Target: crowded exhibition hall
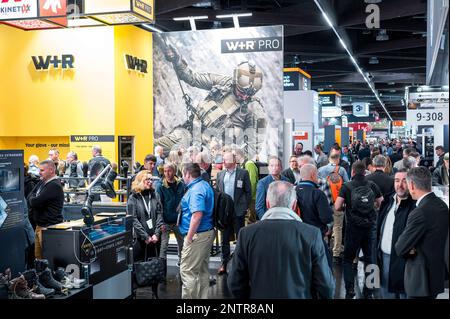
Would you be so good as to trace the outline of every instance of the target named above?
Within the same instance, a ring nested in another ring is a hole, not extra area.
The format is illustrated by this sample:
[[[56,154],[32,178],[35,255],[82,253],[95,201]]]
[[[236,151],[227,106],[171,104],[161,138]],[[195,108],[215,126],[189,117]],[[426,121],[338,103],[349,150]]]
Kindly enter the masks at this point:
[[[279,319],[286,309],[277,304],[277,299],[335,300],[364,305],[394,299],[449,300],[449,1],[438,0],[0,0],[0,303],[13,304],[21,300],[72,300],[125,299],[124,304],[147,298],[153,310],[167,300],[167,314],[212,317],[219,315],[270,314]],[[256,298],[265,302],[243,301]]]

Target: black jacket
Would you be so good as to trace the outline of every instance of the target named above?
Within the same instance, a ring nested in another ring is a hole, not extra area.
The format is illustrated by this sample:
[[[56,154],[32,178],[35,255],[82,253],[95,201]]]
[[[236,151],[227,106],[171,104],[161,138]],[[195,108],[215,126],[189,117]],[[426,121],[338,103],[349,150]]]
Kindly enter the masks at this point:
[[[399,237],[405,229],[406,225],[407,219],[411,211],[415,209],[416,201],[410,196],[404,200],[402,200],[395,214],[395,219],[393,229],[390,260],[389,271],[389,279],[388,290],[392,293],[405,293],[404,284],[404,277],[406,260],[401,256],[397,255],[394,247]],[[395,204],[394,199],[395,192],[387,195],[380,208],[377,226],[377,255],[380,268],[385,267],[382,263],[383,259],[382,257],[381,244],[386,217],[394,204]]]
[[[252,195],[251,192],[251,185],[248,171],[237,167],[235,175],[234,192],[234,197],[233,199],[235,216],[245,216],[249,207]],[[224,178],[227,170],[223,170],[217,174],[217,179],[216,188],[224,193]]]
[[[281,175],[285,176],[289,181],[290,183],[295,184],[296,182],[295,176],[291,168],[289,168],[281,172]]]
[[[358,151],[358,159],[362,161],[364,158],[369,157],[370,157],[370,149],[366,147],[367,148],[361,149]]]
[[[444,284],[446,271],[445,258],[445,247],[449,229],[449,211],[447,205],[432,192],[422,199],[418,207],[411,212],[408,218],[405,230],[401,235],[395,245],[396,254],[406,258],[405,276],[404,278],[406,295],[413,297],[434,296],[444,291]],[[414,248],[416,252],[412,254],[409,252]]]
[[[315,227],[295,220],[267,219],[241,229],[232,261],[232,268],[228,277],[228,286],[231,293],[235,298],[270,299],[282,298],[287,299],[297,298],[302,299],[308,299],[317,293],[321,298],[328,299],[333,298],[335,282],[326,258],[324,245],[320,231]]]
[[[31,210],[34,221],[38,227],[45,227],[63,222],[63,217],[62,213],[64,201],[64,193],[60,182],[57,178],[45,184],[42,180],[38,182],[27,198],[28,202],[28,206]],[[38,190],[39,194],[37,195]]]
[[[432,177],[432,182],[433,186],[448,186],[449,184],[449,176],[448,171],[445,166],[445,164],[443,164],[435,169],[433,172]]]
[[[321,230],[322,236],[328,231],[328,226],[333,220],[333,212],[329,204],[326,196],[318,187],[315,183],[306,181],[298,184],[296,188],[297,198],[297,204],[299,207],[302,220],[306,223],[317,227]]]
[[[151,199],[150,202],[151,207],[150,210],[150,216],[147,212],[143,200],[143,196],[139,193],[133,192],[130,196],[127,202],[127,214],[132,215],[133,219],[134,237],[141,241],[145,241],[149,236],[156,235],[160,240],[161,236],[161,227],[163,224],[163,215],[162,206],[160,201],[159,196],[155,191],[151,191],[150,194]],[[146,222],[151,219],[152,221],[153,227],[151,230]]]
[[[366,180],[369,180],[373,182],[377,185],[381,192],[385,200],[386,200],[386,196],[394,192],[394,178],[392,177],[380,170],[377,170],[372,173],[366,176]]]

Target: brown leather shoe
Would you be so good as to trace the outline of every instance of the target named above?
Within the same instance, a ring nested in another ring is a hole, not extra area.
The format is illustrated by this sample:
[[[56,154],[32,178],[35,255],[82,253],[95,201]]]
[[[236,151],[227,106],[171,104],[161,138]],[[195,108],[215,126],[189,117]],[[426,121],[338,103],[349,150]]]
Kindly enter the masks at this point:
[[[227,273],[226,269],[226,265],[222,265],[218,270],[218,275],[222,275]]]

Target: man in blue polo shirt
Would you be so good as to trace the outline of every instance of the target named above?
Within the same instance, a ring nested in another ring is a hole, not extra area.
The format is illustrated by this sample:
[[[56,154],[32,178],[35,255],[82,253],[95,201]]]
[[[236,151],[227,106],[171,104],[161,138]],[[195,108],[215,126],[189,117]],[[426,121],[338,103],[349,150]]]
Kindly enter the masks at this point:
[[[214,239],[214,227],[213,218],[214,196],[213,190],[209,184],[201,179],[201,169],[197,163],[189,163],[184,165],[183,170],[183,178],[187,187],[187,191],[181,201],[181,208],[182,212],[179,227],[181,233],[184,237],[184,242],[181,257],[180,273],[182,281],[182,299],[207,299],[208,295],[209,281],[209,260],[210,252]]]

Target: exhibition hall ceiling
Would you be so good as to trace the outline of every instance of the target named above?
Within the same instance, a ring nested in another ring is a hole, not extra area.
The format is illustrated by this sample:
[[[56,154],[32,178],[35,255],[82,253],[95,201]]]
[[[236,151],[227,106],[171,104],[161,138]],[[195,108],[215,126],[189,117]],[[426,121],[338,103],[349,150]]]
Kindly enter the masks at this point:
[[[174,31],[191,30],[189,21],[174,21],[173,18],[191,16],[205,16],[209,18],[196,21],[197,29],[225,28],[233,27],[233,19],[217,19],[216,15],[232,13],[252,12],[253,16],[240,18],[241,27],[272,25],[284,25],[285,45],[284,63],[286,67],[298,66],[312,75],[312,89],[319,91],[339,91],[343,96],[343,110],[350,110],[352,102],[371,102],[373,108],[384,118],[385,112],[360,74],[356,70],[349,57],[313,0],[155,0],[156,26],[164,31]],[[366,74],[373,82],[388,110],[394,119],[403,119],[407,116],[403,102],[405,85],[425,85],[426,61],[426,38],[427,30],[426,17],[427,5],[426,0],[319,0],[360,66]],[[366,25],[367,7],[376,1],[380,11],[380,29],[369,29]]]

